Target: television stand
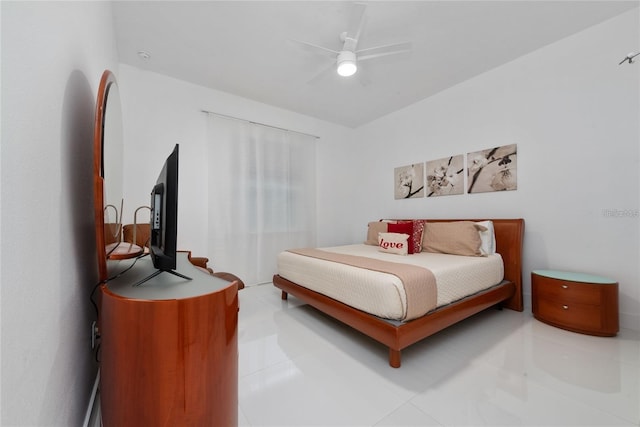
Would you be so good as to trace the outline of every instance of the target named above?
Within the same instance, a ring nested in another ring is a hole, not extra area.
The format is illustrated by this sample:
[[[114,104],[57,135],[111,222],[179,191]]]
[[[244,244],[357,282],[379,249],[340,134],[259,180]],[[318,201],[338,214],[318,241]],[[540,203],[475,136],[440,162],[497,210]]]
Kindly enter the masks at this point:
[[[100,330],[101,334],[100,391],[102,422],[103,427],[140,426],[238,426],[238,282],[230,282],[214,276],[190,263],[188,253],[179,251],[175,270],[186,273],[194,279],[186,281],[169,274],[157,274],[144,286],[133,287],[132,284],[157,272],[149,258],[140,259],[131,269],[101,286]],[[127,261],[109,261],[106,271],[112,276],[126,267]]]
[[[155,272],[141,280],[140,280],[132,285],[132,286],[136,287],[142,284],[155,277],[164,272],[166,272],[187,280],[192,280],[192,278],[186,276],[173,270],[156,270]]]

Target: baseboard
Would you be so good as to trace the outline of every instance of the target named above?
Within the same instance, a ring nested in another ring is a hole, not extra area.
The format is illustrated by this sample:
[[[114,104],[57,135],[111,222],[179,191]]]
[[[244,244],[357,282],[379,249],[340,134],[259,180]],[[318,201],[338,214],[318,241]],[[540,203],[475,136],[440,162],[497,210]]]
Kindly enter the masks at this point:
[[[639,332],[640,330],[640,315],[634,313],[620,312],[620,327],[626,329],[630,329]]]
[[[83,425],[83,427],[101,427],[100,393],[99,385],[100,383],[100,370],[98,370],[92,391],[89,401]]]

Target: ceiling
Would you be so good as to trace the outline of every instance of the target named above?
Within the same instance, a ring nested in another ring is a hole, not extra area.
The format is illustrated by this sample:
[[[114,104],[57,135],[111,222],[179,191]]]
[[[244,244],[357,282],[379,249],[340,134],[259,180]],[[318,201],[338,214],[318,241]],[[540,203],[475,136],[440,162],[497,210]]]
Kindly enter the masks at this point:
[[[558,40],[638,6],[638,0],[630,1],[455,1],[366,1],[365,24],[357,49],[399,42],[412,42],[411,52],[373,59],[359,63],[358,73],[351,77],[340,77],[335,72],[318,73],[335,63],[331,58],[295,42],[302,41],[336,50],[341,48],[340,33],[347,30],[354,7],[352,2],[312,1],[113,1],[114,21],[120,62],[349,127],[356,127],[425,98]],[[637,46],[619,46],[621,58]],[[151,57],[142,60],[138,51],[146,51]]]

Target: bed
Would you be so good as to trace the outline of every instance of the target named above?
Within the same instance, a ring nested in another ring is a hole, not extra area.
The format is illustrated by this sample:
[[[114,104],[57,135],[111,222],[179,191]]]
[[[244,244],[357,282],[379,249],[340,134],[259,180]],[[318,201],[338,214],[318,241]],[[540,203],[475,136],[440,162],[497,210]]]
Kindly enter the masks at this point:
[[[395,368],[401,367],[401,350],[429,336],[477,313],[494,306],[523,311],[522,282],[522,245],[524,233],[524,219],[423,219],[418,220],[394,220],[390,223],[422,222],[425,226],[425,240],[428,224],[437,224],[439,228],[453,224],[484,223],[488,220],[493,228],[495,256],[486,255],[475,257],[477,262],[484,261],[495,264],[495,259],[501,260],[500,278],[495,279],[496,283],[487,284],[474,288],[474,283],[470,283],[471,288],[470,295],[450,298],[438,303],[434,301],[430,307],[416,308],[417,304],[411,303],[410,307],[385,307],[382,312],[374,310],[375,304],[359,306],[358,299],[365,300],[370,296],[362,294],[363,283],[372,284],[375,278],[381,275],[392,276],[399,273],[379,270],[375,273],[358,272],[365,277],[349,276],[359,268],[368,268],[375,261],[364,259],[370,255],[378,259],[376,247],[367,248],[362,245],[345,245],[345,250],[340,247],[324,248],[321,252],[330,252],[326,259],[317,259],[318,252],[304,252],[308,249],[287,251],[279,256],[278,272],[273,278],[273,284],[282,291],[281,296],[284,301],[291,294],[322,312],[348,325],[388,347],[389,351],[389,365]],[[401,269],[408,268],[405,264],[420,264],[423,253],[417,250],[415,254],[407,256],[395,255],[394,263],[402,264]],[[403,300],[392,296],[397,293],[403,294],[397,288],[377,294],[377,301]],[[355,256],[365,263],[364,267],[345,261],[342,253]],[[338,268],[353,271],[348,274],[335,274],[336,263],[350,264]],[[292,263],[297,256],[305,263],[296,267]],[[437,281],[442,279],[436,267],[434,273]],[[468,256],[447,255],[456,258],[473,258]],[[447,278],[451,282],[457,276],[457,272]],[[407,287],[406,293],[419,292]],[[332,294],[331,287],[341,290]],[[323,283],[328,289],[317,288]],[[494,271],[488,276],[499,274]]]

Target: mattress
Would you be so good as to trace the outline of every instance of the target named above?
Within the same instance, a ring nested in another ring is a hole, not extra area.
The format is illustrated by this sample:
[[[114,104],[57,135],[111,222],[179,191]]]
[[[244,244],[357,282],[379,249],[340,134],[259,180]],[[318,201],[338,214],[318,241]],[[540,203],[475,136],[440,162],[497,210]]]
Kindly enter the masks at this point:
[[[375,271],[301,255],[285,251],[278,255],[278,274],[282,277],[304,287],[327,296],[355,308],[383,318],[395,320],[412,320],[407,317],[407,297],[400,279],[392,274]],[[423,252],[406,256],[380,252],[377,246],[361,244],[319,248],[325,251],[372,258],[393,262],[407,263],[427,268],[435,275],[437,290],[436,307],[441,307],[500,283],[505,275],[501,256],[497,254],[481,257],[473,257]]]

